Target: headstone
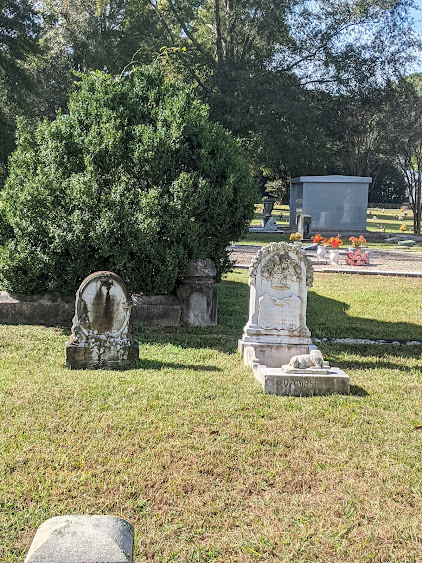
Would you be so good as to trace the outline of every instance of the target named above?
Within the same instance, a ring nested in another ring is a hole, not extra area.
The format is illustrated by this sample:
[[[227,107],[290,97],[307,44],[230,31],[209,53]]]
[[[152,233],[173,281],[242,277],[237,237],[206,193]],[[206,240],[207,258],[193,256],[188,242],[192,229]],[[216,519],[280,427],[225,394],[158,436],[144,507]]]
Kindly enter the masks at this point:
[[[306,324],[307,289],[313,284],[313,269],[310,262],[301,248],[285,242],[271,244],[261,249],[252,261],[249,271],[250,301],[249,308],[249,317],[239,344],[239,350],[245,364],[251,366],[255,376],[261,383],[265,392],[270,394],[299,396],[349,392],[349,378],[340,368],[331,368],[323,359],[320,351],[312,344],[310,332]]]
[[[268,217],[263,226],[262,229],[263,232],[270,232],[277,231],[277,224],[274,218],[271,216],[272,217]],[[264,218],[263,221],[264,223]]]
[[[132,525],[124,519],[115,516],[99,515],[90,516],[79,515],[53,517],[46,521],[38,528],[28,553],[25,559],[25,563],[133,563],[133,552],[134,530]]]
[[[185,276],[177,289],[177,297],[182,309],[181,319],[184,324],[190,326],[213,326],[217,324],[217,291],[214,285],[214,280],[216,273],[215,265],[211,259],[197,259],[189,263]]]
[[[268,366],[275,367],[287,363],[293,355],[309,353],[309,347],[312,343],[310,337],[310,332],[306,325],[307,287],[312,286],[313,270],[310,262],[300,247],[280,241],[261,248],[253,260],[249,270],[250,301],[249,318],[239,344],[240,350],[246,365],[251,365],[254,358]]]
[[[132,300],[122,279],[112,272],[102,271],[91,274],[83,281],[76,295],[75,313],[70,340],[66,344],[66,367],[73,369],[111,369],[120,367],[139,358],[138,344],[133,340],[131,326],[131,316]]]
[[[302,239],[304,240],[308,240],[312,237],[310,237],[311,231],[311,223],[312,219],[310,215],[300,214],[298,217],[297,231],[301,234],[302,234]]]
[[[271,216],[272,212],[275,202],[275,198],[271,197],[266,198],[263,203],[264,205],[264,216],[261,222],[261,227],[266,231],[273,231],[277,230],[277,225],[275,219]]]

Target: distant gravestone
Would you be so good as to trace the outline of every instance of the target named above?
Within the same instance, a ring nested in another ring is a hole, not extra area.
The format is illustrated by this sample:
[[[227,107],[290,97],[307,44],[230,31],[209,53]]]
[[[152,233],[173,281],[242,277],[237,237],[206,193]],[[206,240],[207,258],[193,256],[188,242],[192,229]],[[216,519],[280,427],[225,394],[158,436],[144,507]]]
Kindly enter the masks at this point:
[[[182,310],[181,319],[184,324],[190,326],[213,326],[217,324],[217,291],[214,285],[214,281],[216,273],[214,262],[210,259],[198,259],[190,262],[185,275],[177,289],[177,296]]]
[[[277,224],[274,218],[271,215],[265,222],[265,223],[262,228],[264,232],[270,232],[277,231]]]
[[[307,291],[313,280],[313,269],[304,252],[297,246],[283,242],[271,244],[261,249],[252,261],[249,271],[250,301],[249,308],[249,318],[239,344],[239,350],[245,364],[251,366],[255,376],[261,383],[265,392],[269,394],[299,396],[349,392],[349,377],[340,368],[331,368],[323,359],[320,351],[312,344],[310,332],[306,324]]]
[[[310,215],[300,214],[298,217],[298,221],[297,230],[302,236],[303,241],[304,240],[308,240],[310,239],[311,229],[311,223],[312,219]]]
[[[24,563],[133,563],[133,552],[134,530],[132,525],[124,519],[115,516],[101,515],[86,516],[82,515],[71,515],[67,516],[59,516],[48,519],[38,528]]]
[[[76,295],[75,313],[70,340],[66,344],[66,367],[73,369],[114,369],[139,358],[138,344],[133,341],[130,321],[132,304],[132,300],[122,279],[112,272],[101,271],[92,274],[83,281]]]

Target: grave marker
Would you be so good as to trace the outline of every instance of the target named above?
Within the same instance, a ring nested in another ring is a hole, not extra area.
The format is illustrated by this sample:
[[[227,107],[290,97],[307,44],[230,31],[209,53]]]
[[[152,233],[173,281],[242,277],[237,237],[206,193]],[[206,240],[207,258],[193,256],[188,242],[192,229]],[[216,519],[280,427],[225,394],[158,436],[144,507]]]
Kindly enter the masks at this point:
[[[91,274],[83,281],[76,295],[75,312],[70,340],[66,344],[66,366],[72,369],[111,369],[120,367],[129,362],[138,359],[139,355],[137,343],[133,341],[130,320],[132,304],[132,300],[122,279],[112,272],[102,271]]]

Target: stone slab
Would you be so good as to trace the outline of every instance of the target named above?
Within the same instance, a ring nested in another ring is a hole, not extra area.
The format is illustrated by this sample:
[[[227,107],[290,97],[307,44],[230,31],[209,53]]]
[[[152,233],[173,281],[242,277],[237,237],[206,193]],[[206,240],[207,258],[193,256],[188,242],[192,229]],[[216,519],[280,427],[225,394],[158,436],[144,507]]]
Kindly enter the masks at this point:
[[[250,233],[264,233],[269,231],[265,231],[263,227],[250,227],[249,230]],[[278,228],[277,230],[273,231],[271,231],[271,234],[284,234],[284,231]]]
[[[181,306],[176,296],[172,295],[145,296],[136,294],[131,296],[133,301],[132,316],[132,322],[138,322],[150,326],[180,326],[181,322]]]
[[[54,295],[43,295],[25,296],[12,294],[2,291],[0,294],[0,323],[15,325],[22,324],[52,326],[70,326],[74,311],[74,297],[64,299]]]
[[[28,553],[25,559],[25,563],[133,563],[133,552],[134,530],[132,525],[124,519],[115,516],[99,515],[87,516],[83,515],[56,516],[46,521],[38,528]]]
[[[255,360],[261,364],[270,367],[277,367],[288,363],[294,355],[309,354],[312,347],[311,340],[309,339],[309,343],[298,344],[257,342],[246,342],[243,340],[238,340],[238,350],[246,366],[252,366]]]
[[[335,394],[349,394],[350,390],[349,377],[346,373],[339,368],[335,367],[331,367],[327,375],[309,374],[304,373],[298,374],[287,374],[280,368],[271,368],[264,365],[256,364],[253,367],[255,377],[261,384],[265,393],[282,396],[293,396],[300,397]]]
[[[71,324],[75,308],[74,298],[64,299],[53,296],[44,296],[40,295],[26,296],[12,294],[2,291],[0,295],[0,324],[15,325],[23,324],[28,325],[58,326],[69,327]],[[142,323],[151,326],[181,326],[181,307],[175,295],[146,296],[133,294],[132,321]]]

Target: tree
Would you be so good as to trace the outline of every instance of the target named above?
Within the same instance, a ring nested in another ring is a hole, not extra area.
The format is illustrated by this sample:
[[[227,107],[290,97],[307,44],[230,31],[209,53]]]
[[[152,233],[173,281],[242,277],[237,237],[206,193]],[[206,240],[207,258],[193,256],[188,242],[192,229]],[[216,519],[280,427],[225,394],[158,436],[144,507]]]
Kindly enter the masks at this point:
[[[394,155],[396,164],[402,171],[406,185],[410,204],[413,212],[414,232],[420,234],[421,228],[422,159],[422,74],[417,74],[391,85],[388,91],[388,104],[386,110],[389,117],[388,125],[384,132],[384,144],[386,152]]]
[[[29,0],[0,0],[0,128],[2,132],[0,139],[0,182],[5,173],[6,163],[7,158],[14,146],[14,133],[16,116],[25,112],[26,108],[26,96],[33,86],[30,77],[25,67],[25,62],[29,56],[37,51],[37,38],[39,31],[39,26],[36,20],[36,14]]]
[[[65,109],[68,96],[76,79],[74,72],[83,73],[98,69],[113,73],[121,73],[136,51],[137,65],[149,63],[156,57],[163,42],[157,36],[155,15],[148,3],[131,0],[41,0],[37,3],[42,23],[42,31],[40,39],[41,55],[32,60],[31,68],[38,90],[32,101],[37,117],[47,116],[53,120],[57,109]]]
[[[353,93],[365,91],[403,69],[417,43],[409,29],[407,17],[409,6],[407,0],[389,2],[374,0],[364,3],[352,0],[291,1],[256,0],[149,0],[159,19],[159,28],[166,38],[166,45],[175,47],[174,72],[195,83],[201,96],[210,106],[213,117],[243,139],[257,168],[273,179],[294,173],[317,173],[333,166],[326,148],[329,143],[318,107],[321,95],[310,88],[324,88],[334,93]]]
[[[31,133],[25,125],[20,128],[18,146],[10,161],[10,174],[1,195],[3,226],[0,230],[6,239],[0,254],[0,287],[20,293],[55,291],[64,294],[73,294],[84,277],[94,270],[112,270],[122,277],[132,291],[154,294],[172,291],[192,258],[212,258],[220,274],[232,266],[226,250],[230,241],[238,239],[246,229],[252,216],[256,196],[249,169],[233,137],[218,124],[209,120],[207,108],[196,99],[192,90],[179,82],[166,80],[160,65],[156,64],[119,77],[96,72],[82,79],[79,90],[71,96],[67,114],[59,114],[53,122],[45,120]]]
[[[386,203],[401,206],[405,200],[406,194],[406,185],[403,173],[396,165],[388,160],[384,160],[381,164],[378,172],[372,183],[369,193],[369,202],[375,204]]]

